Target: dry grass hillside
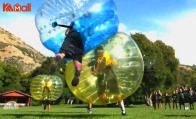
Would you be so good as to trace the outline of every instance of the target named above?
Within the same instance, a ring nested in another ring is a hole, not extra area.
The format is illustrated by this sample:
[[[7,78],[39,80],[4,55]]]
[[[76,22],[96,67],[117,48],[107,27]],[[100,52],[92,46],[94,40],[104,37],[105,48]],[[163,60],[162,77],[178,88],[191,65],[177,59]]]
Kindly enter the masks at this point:
[[[22,72],[28,72],[32,70],[41,65],[41,63],[45,60],[45,56],[39,52],[34,49],[30,46],[26,44],[19,38],[5,30],[1,28],[0,29],[0,60],[5,63],[8,64],[14,65],[20,69],[21,69]]]
[[[191,70],[193,69],[189,66],[181,65],[178,67],[181,69]]]

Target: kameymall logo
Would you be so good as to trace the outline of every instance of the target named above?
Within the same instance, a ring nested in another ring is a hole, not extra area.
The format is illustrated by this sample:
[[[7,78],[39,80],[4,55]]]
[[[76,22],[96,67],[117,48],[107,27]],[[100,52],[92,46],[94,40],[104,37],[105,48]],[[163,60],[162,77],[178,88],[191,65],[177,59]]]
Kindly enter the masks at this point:
[[[7,3],[3,3],[3,12],[22,12],[20,11],[25,12],[30,12],[31,10],[31,3],[28,3],[26,7],[25,5],[23,6],[22,6],[17,3],[12,7],[11,4]]]

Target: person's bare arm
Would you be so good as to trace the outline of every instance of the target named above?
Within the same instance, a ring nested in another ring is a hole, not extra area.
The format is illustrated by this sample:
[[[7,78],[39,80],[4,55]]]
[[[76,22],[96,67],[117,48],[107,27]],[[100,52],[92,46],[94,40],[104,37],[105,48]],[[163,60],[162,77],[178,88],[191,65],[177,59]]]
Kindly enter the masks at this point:
[[[111,60],[111,64],[116,65],[117,67],[118,63],[112,59],[109,60]]]

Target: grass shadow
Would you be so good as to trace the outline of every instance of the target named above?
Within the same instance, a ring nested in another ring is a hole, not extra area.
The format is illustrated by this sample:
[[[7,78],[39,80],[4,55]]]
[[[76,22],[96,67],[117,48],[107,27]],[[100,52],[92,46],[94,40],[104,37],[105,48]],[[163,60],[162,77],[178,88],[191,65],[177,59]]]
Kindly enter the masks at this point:
[[[196,117],[196,115],[189,115],[183,114],[181,115],[166,115],[166,117],[176,117],[174,118],[179,117]]]
[[[33,117],[44,118],[42,117],[51,118],[59,118],[57,117],[62,118],[88,118],[99,117],[97,116],[102,117],[112,116],[108,114],[74,114],[76,115],[72,114],[74,115],[68,114],[51,114],[47,113],[49,114],[43,113],[45,114],[0,114],[2,116],[13,116],[17,118]]]
[[[49,111],[51,112],[45,111],[27,111],[25,112],[36,113],[41,113],[39,114],[44,113],[51,113],[49,114],[55,113],[53,114],[57,113],[60,114],[61,113],[65,114],[66,113],[77,113],[75,114],[80,113],[87,113],[85,112],[72,112],[60,111],[62,112],[56,111]]]
[[[96,108],[119,108],[119,105],[113,104],[109,104],[107,105],[94,105],[91,107]],[[80,105],[74,106],[74,105],[66,108],[87,108],[88,105]],[[125,106],[125,108],[137,108],[137,107],[133,105],[128,105],[130,106]]]

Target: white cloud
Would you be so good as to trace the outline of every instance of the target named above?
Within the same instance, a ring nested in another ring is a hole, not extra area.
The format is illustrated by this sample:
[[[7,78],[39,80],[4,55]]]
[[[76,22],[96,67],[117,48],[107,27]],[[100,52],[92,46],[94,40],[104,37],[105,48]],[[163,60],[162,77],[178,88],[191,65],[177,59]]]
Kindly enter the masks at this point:
[[[157,31],[150,31],[148,32],[144,32],[145,36],[149,39],[154,42],[154,41],[158,40],[158,39],[157,35],[158,37]]]
[[[137,30],[131,30],[126,33],[129,33],[133,34],[137,33],[141,33],[145,35],[148,39],[154,42],[159,39],[158,36],[158,32],[156,31],[152,31],[144,32]]]
[[[169,45],[173,47],[174,48],[176,57],[178,58],[181,64],[190,65],[196,65],[196,56],[194,53],[196,50],[196,12],[194,13],[190,13],[184,16],[173,21],[163,21],[159,22],[161,26],[165,28],[166,30],[165,32],[153,31],[144,32],[137,30],[132,30],[127,32],[133,34],[140,32],[138,33],[143,33],[148,39],[152,41],[161,40],[167,45]]]
[[[121,32],[126,32],[127,26],[125,24],[121,23],[120,22],[118,31]]]
[[[140,33],[140,31],[136,30],[131,30],[127,32],[131,34]]]
[[[31,46],[35,49],[41,52],[42,53],[46,56],[53,56],[54,54],[50,51],[45,48],[42,44],[39,37],[39,34],[35,25],[34,16],[17,15],[19,17],[15,16],[11,18],[7,18],[9,17],[3,18],[1,16],[0,23],[0,27],[1,27],[17,36],[23,41],[27,44]]]
[[[189,14],[188,14],[182,18],[179,19],[171,22],[167,22],[165,25],[167,32],[163,33],[160,34],[159,38],[164,42],[169,45],[170,45],[175,49],[176,57],[179,58],[181,64],[191,65],[196,64],[196,55],[194,54],[193,54],[196,49],[195,45],[196,43],[196,13],[191,13]]]

